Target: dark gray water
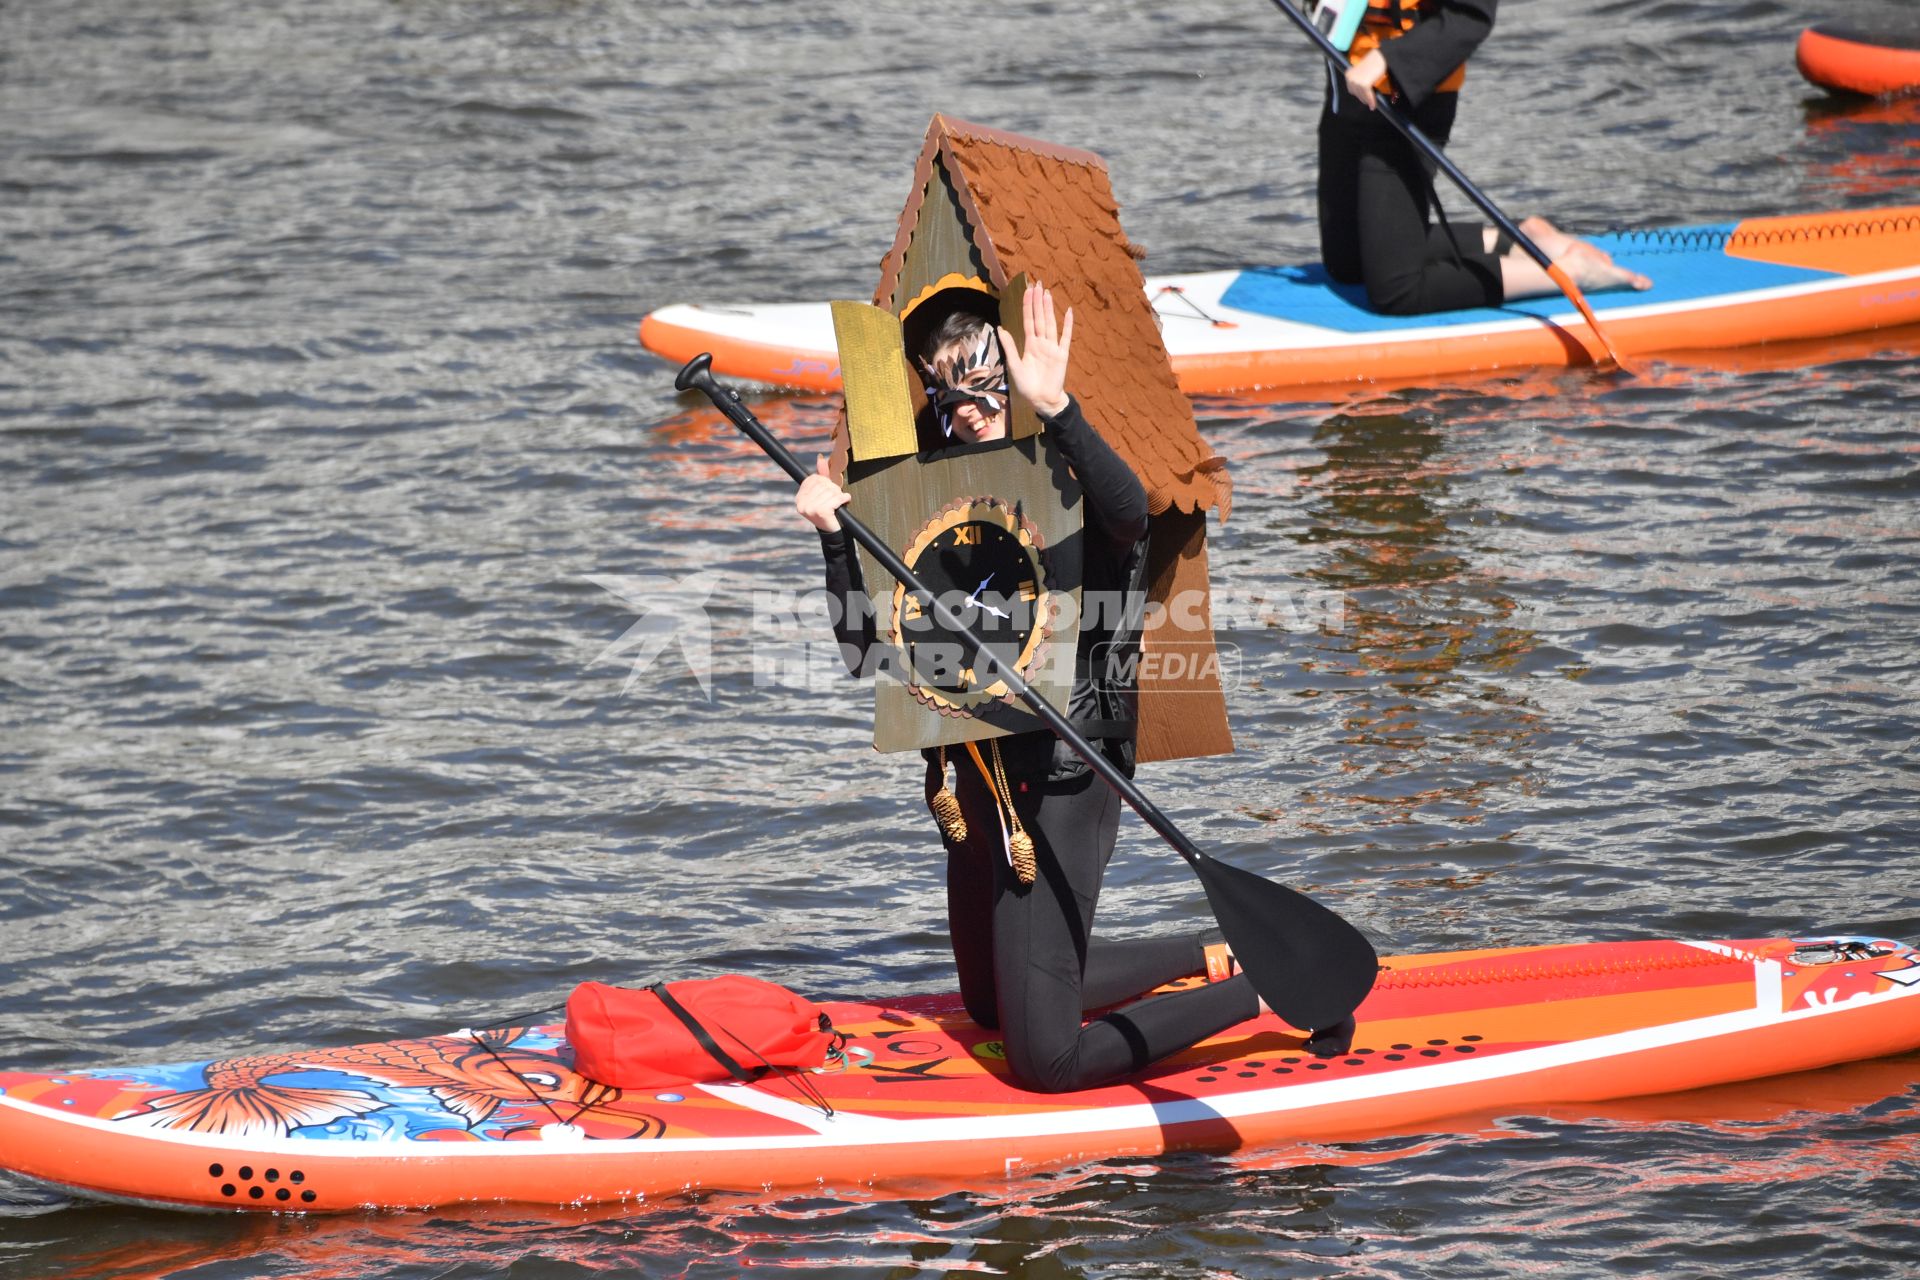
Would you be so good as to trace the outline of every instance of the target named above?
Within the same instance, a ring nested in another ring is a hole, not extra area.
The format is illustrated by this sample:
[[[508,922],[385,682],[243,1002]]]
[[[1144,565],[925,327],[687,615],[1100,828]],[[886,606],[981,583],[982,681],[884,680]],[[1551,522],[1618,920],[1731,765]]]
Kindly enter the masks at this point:
[[[756,681],[755,661],[783,643],[752,594],[812,582],[817,554],[774,473],[633,343],[638,316],[663,303],[869,295],[932,110],[1100,151],[1153,271],[1311,259],[1313,62],[1264,3],[856,5],[320,0],[295,5],[77,0],[0,6],[0,1064],[27,1069],[167,1060],[435,1031],[558,1001],[574,982],[752,969],[822,996],[896,993],[948,986],[938,858],[912,769],[864,750],[867,700],[854,685]],[[1920,341],[1897,335],[1766,363],[1298,398],[1202,401],[1203,430],[1235,467],[1236,509],[1213,543],[1222,587],[1327,626],[1239,626],[1234,758],[1152,768],[1142,780],[1204,845],[1328,900],[1391,951],[1654,935],[1741,936],[1840,928],[1920,940],[1913,871],[1920,674]],[[1898,1275],[1920,1263],[1920,1056],[1658,1107],[1463,1123],[1459,1133],[1224,1159],[1119,1162],[904,1201],[858,1187],[572,1215],[509,1210],[335,1219],[193,1217],[78,1204],[17,1183],[0,1187],[0,1271],[10,1276],[724,1276],[752,1267],[879,1277],[962,1271],[1050,1276]],[[1920,110],[1826,105],[1793,72],[1794,4],[1513,3],[1469,81],[1454,157],[1509,205],[1585,230],[1912,201],[1920,183]],[[706,694],[677,649],[638,673],[602,653],[637,617],[593,576],[703,577],[714,633]],[[1195,925],[1205,909],[1178,862],[1137,828],[1124,835],[1102,916],[1116,934]],[[830,401],[765,398],[762,417],[803,446],[826,438]]]

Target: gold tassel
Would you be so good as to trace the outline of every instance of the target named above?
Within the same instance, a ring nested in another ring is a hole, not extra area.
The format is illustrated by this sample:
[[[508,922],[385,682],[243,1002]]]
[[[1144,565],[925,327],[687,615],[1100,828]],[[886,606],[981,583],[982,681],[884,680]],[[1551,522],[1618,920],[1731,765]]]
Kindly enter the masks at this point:
[[[968,830],[961,807],[955,795],[946,785],[946,765],[945,750],[942,746],[938,751],[939,788],[927,802],[946,840],[957,844],[967,840]]]
[[[1013,868],[1020,883],[1027,886],[1035,882],[1037,872],[1034,843],[1021,824],[1014,802],[1012,789],[1008,783],[997,738],[990,742],[995,782],[1003,799],[1011,830],[1008,841]]]
[[[1026,885],[1032,884],[1036,878],[1037,866],[1033,841],[1023,829],[1013,831],[1009,841],[1013,867],[1020,882]]]

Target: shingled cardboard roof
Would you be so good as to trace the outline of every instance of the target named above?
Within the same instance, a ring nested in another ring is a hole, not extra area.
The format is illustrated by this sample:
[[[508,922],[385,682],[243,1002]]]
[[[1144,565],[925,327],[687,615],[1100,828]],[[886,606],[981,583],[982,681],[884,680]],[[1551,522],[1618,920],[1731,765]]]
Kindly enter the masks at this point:
[[[997,290],[1021,273],[1052,288],[1058,303],[1076,312],[1068,389],[1081,403],[1088,418],[1135,470],[1148,490],[1152,513],[1217,511],[1224,518],[1230,510],[1231,492],[1225,465],[1200,437],[1189,400],[1179,388],[1159,336],[1157,319],[1145,293],[1138,252],[1123,232],[1105,163],[1096,155],[936,114],[916,163],[913,190],[895,241],[885,258],[874,303],[895,312],[927,282],[903,278],[925,201],[942,186],[930,181],[941,170],[982,268]]]

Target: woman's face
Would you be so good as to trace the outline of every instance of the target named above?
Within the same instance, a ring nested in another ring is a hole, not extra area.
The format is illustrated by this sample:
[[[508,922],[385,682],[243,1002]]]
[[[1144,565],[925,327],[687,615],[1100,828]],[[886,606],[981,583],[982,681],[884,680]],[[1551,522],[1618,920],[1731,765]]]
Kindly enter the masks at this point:
[[[1006,433],[1006,414],[1004,408],[989,414],[976,401],[969,401],[953,409],[951,415],[955,435],[967,444],[1001,439]]]
[[[960,340],[937,349],[927,362],[933,375],[934,394],[952,426],[953,434],[966,444],[997,440],[1006,435],[1008,379],[998,346],[990,331],[984,339]]]

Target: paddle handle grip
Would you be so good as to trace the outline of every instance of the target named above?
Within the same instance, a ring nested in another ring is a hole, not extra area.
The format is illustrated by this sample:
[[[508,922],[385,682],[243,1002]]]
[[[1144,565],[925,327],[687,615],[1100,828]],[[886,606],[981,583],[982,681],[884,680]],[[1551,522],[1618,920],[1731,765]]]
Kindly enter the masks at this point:
[[[809,473],[783,444],[769,432],[746,407],[736,390],[722,386],[711,374],[711,353],[701,353],[688,362],[676,375],[674,384],[677,391],[698,390],[707,395],[724,416],[757,445],[797,483],[803,482]]]
[[[888,545],[843,507],[836,513],[843,529],[916,597],[942,627],[961,639],[976,665],[984,665],[990,675],[1005,683],[1010,691],[1125,799],[1144,821],[1186,859],[1197,866],[1203,852],[1104,754],[1072,727],[1070,721],[1015,670],[989,650],[985,641],[927,588]],[[730,422],[772,458],[798,484],[810,474],[756,418],[733,389],[724,387],[711,375],[711,355],[705,352],[688,362],[675,378],[676,390],[701,390]]]

